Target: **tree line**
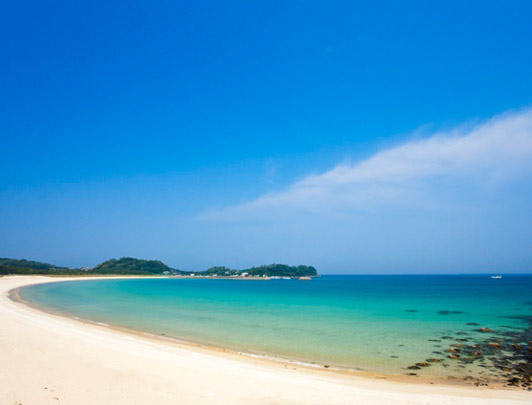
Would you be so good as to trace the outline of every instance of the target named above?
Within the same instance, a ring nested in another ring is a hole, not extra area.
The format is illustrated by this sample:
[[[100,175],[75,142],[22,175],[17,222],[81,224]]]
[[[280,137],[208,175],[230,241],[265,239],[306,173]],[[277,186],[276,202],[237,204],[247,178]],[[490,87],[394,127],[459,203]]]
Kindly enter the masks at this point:
[[[125,257],[125,258],[108,260],[92,268],[71,268],[56,266],[51,264],[34,261],[0,258],[0,275],[18,274],[29,275],[106,275],[159,275],[166,274],[183,275],[230,276],[237,276],[247,272],[249,276],[284,277],[290,277],[317,276],[317,270],[312,266],[301,265],[297,266],[290,266],[282,264],[271,264],[240,270],[232,269],[222,266],[216,266],[203,271],[196,272],[179,270],[170,267],[158,260],[147,260]]]

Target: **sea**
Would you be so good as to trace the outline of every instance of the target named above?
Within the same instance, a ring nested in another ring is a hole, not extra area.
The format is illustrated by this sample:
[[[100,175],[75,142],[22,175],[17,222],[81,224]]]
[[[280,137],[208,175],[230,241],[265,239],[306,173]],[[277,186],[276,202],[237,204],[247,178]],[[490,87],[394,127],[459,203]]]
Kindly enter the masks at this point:
[[[532,275],[505,275],[499,280],[487,275],[466,275],[336,276],[328,275],[315,278],[310,281],[282,280],[185,279],[179,278],[83,280],[51,283],[25,287],[18,293],[22,298],[44,309],[93,321],[205,345],[223,348],[250,355],[289,360],[311,366],[355,370],[379,374],[408,376],[414,379],[421,376],[469,381],[482,385],[494,381],[507,381],[511,378],[526,378],[526,367],[530,367],[530,354],[532,347]]]

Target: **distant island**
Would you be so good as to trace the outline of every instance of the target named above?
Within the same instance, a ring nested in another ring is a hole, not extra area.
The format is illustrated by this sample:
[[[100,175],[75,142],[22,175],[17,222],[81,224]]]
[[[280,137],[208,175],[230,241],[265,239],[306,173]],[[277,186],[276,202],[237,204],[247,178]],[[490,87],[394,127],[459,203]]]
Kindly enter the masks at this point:
[[[74,268],[62,267],[42,262],[4,258],[0,258],[0,275],[20,274],[25,275],[154,275],[187,277],[236,278],[248,277],[253,278],[271,278],[284,277],[305,279],[318,276],[316,269],[312,266],[303,265],[293,266],[282,264],[271,264],[240,270],[219,266],[212,267],[206,270],[194,272],[171,268],[159,260],[146,260],[127,257],[119,259],[110,259],[92,268]]]

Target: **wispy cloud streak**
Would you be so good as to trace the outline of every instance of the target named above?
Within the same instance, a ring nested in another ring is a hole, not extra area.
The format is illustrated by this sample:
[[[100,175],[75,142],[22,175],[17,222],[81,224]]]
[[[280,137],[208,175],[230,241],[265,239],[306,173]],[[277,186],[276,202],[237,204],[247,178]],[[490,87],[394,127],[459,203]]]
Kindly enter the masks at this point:
[[[354,163],[343,163],[324,173],[310,175],[283,190],[263,195],[252,201],[205,214],[204,218],[233,219],[250,215],[273,215],[292,210],[320,213],[368,209],[380,204],[403,204],[415,200],[415,195],[432,193],[437,185],[458,183],[471,186],[501,183],[532,172],[532,108],[500,115],[476,125],[466,125],[434,134],[421,140],[409,141],[398,146],[383,150],[366,160]]]

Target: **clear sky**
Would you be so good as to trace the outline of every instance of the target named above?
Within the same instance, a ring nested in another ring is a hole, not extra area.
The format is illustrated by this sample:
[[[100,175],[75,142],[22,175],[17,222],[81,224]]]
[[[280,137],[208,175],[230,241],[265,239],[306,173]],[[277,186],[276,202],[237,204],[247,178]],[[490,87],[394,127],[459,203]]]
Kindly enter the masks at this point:
[[[157,258],[174,267],[191,271],[224,264],[236,268],[276,262],[315,265],[321,273],[401,273],[532,272],[532,3],[528,1],[370,1],[191,1],[3,2],[0,18],[0,257],[25,258],[69,266],[91,266],[112,257]]]

